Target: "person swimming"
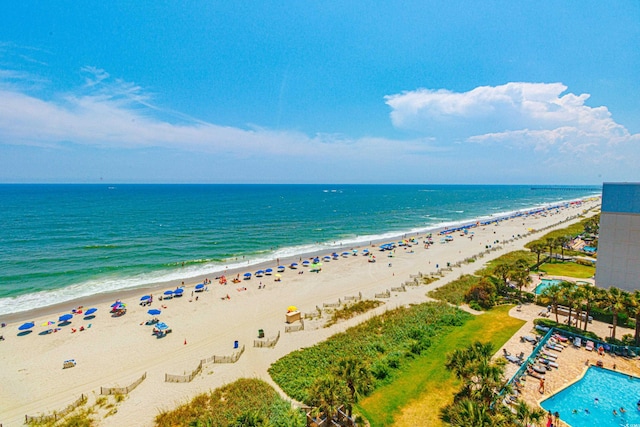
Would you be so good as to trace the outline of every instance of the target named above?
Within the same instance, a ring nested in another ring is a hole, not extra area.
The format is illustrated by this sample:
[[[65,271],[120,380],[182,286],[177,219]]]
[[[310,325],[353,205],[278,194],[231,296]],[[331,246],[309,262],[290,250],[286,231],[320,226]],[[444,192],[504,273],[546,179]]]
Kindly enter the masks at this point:
[[[619,409],[620,413],[626,413],[626,411],[624,407],[620,407]]]

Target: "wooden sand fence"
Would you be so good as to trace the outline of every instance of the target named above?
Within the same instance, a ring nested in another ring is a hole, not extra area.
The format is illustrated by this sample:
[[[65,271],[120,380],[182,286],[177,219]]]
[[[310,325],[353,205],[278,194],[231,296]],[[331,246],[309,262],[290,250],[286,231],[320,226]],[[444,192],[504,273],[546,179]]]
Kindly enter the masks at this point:
[[[186,375],[179,375],[165,374],[165,382],[173,382],[178,383],[191,382],[202,370],[203,364],[201,360],[198,365],[190,374]]]
[[[341,298],[340,300],[339,298],[337,303],[323,303],[323,308],[337,308],[341,306],[342,304]]]
[[[47,415],[33,416],[25,415],[25,424],[34,423],[43,423],[60,420],[75,409],[83,404],[87,402],[87,397],[83,393],[77,400],[70,404],[61,411],[55,411],[51,414]]]
[[[254,340],[253,345],[255,347],[261,348],[266,347],[272,348],[276,345],[280,338],[280,331],[278,331],[278,333],[276,337],[275,338],[259,340]]]
[[[346,301],[361,301],[362,299],[362,294],[360,291],[359,294],[356,296],[345,296],[343,299]]]
[[[406,292],[406,288],[405,285],[401,285],[400,287],[391,287],[390,290],[394,292]]]
[[[321,318],[322,316],[322,309],[318,306],[316,306],[316,311],[314,312],[307,312],[303,313],[303,315],[304,319],[308,319],[312,320],[316,318]]]
[[[285,333],[287,333],[299,331],[304,330],[304,320],[302,319],[300,319],[300,323],[296,324],[289,325],[285,326]]]
[[[210,357],[201,360],[201,364],[216,363],[233,363],[237,362],[244,352],[245,350],[245,344],[239,351],[235,352],[230,356],[220,356],[214,355]]]
[[[126,387],[100,387],[100,395],[111,395],[120,394],[122,395],[127,394],[134,390],[137,386],[145,380],[147,376],[146,371],[142,376],[133,382],[133,383]]]
[[[411,281],[405,281],[403,285],[406,286],[419,286],[420,284],[420,282],[418,278],[415,278]]]
[[[374,297],[377,298],[391,298],[391,294],[389,290],[387,289],[386,291],[382,293],[378,293],[374,294]]]

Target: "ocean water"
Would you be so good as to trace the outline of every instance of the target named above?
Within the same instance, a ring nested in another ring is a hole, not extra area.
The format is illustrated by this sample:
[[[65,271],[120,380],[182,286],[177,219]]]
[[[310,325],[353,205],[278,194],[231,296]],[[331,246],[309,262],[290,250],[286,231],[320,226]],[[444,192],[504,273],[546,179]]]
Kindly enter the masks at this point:
[[[222,271],[227,268],[252,265],[271,259],[353,245],[442,227],[601,193],[599,188],[508,186],[418,185],[6,185],[0,187],[0,315],[27,310],[97,293],[137,287],[168,280],[181,280]]]

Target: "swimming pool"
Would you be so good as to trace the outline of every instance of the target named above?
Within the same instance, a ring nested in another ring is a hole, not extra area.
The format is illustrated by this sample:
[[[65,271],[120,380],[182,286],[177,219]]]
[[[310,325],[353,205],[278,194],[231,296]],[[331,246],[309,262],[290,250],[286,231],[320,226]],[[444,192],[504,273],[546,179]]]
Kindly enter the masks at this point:
[[[575,383],[541,402],[542,408],[546,411],[559,412],[561,420],[574,427],[590,426],[609,427],[640,425],[640,412],[637,408],[637,404],[640,397],[640,379],[609,370],[595,367],[590,367],[582,378]],[[620,407],[625,408],[626,412],[621,413]],[[617,416],[612,413],[614,409],[618,412]]]
[[[535,290],[535,294],[537,295],[541,294],[543,290],[552,285],[556,284],[556,285],[561,283],[561,280],[555,279],[541,279],[541,283],[537,286]]]

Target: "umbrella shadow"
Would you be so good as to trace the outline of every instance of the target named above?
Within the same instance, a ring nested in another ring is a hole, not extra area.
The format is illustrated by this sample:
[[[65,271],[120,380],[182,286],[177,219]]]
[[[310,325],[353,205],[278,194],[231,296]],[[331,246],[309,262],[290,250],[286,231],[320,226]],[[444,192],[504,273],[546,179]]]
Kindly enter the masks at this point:
[[[48,329],[48,330],[41,331],[38,335],[42,335],[41,336],[50,334],[54,331],[52,329]]]
[[[17,336],[25,336],[30,334],[33,332],[30,330],[25,330],[27,331],[22,331],[17,334]]]
[[[89,316],[84,316],[84,318],[82,319],[86,320],[90,320],[95,318],[97,316],[93,315],[87,315]]]
[[[69,321],[63,321],[65,322],[61,322],[57,325],[60,327],[67,326],[71,324],[71,322]]]

